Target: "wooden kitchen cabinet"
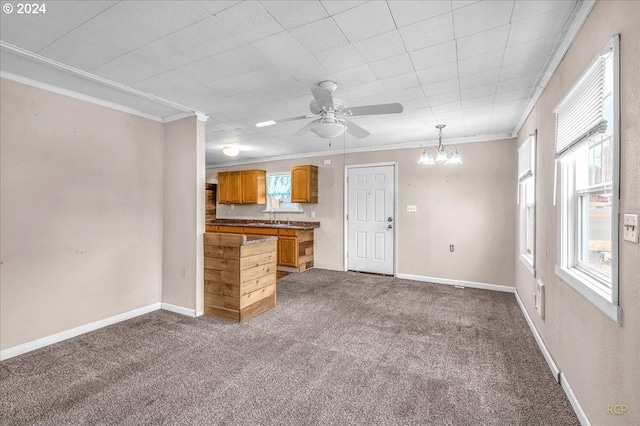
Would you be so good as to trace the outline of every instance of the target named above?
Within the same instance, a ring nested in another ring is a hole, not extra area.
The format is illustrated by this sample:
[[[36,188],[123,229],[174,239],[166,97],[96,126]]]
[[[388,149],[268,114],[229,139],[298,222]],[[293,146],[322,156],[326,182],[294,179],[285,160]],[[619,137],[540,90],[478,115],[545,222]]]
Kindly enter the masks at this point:
[[[318,203],[318,167],[313,165],[291,166],[291,202],[296,203]]]
[[[241,171],[242,193],[242,203],[261,204],[266,204],[266,172],[263,170],[247,170]]]
[[[278,243],[278,265],[294,267],[298,267],[297,250],[297,238],[288,236],[279,236]]]
[[[229,204],[229,198],[228,194],[229,190],[229,174],[226,172],[219,172],[218,175],[217,198],[218,204]]]
[[[242,202],[242,177],[241,172],[229,172],[229,177],[228,196],[229,202],[233,204],[237,204]]]
[[[314,233],[313,229],[279,229],[278,252],[278,265],[285,266],[295,267],[301,272],[314,266]]]
[[[218,175],[218,204],[230,204],[241,203],[242,197],[241,172],[220,172]]]
[[[297,229],[263,226],[241,226],[230,224],[232,225],[217,225],[217,232],[221,233],[236,234],[243,234],[251,236],[259,235],[268,236],[277,236],[276,262],[278,266],[283,266],[296,268],[301,272],[314,266],[314,229]]]
[[[223,204],[266,204],[266,172],[262,170],[243,170],[245,171],[222,172],[218,173],[218,203]]]

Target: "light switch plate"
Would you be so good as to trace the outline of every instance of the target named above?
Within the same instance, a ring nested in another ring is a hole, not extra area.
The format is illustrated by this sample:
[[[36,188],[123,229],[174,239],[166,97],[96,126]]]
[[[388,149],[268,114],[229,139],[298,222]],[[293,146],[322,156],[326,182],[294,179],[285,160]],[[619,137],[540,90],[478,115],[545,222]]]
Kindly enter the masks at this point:
[[[639,243],[639,231],[638,227],[639,223],[639,214],[624,214],[624,221],[623,225],[624,239],[625,241],[629,241],[635,243]]]
[[[415,205],[407,205],[407,212],[417,212],[417,206]]]

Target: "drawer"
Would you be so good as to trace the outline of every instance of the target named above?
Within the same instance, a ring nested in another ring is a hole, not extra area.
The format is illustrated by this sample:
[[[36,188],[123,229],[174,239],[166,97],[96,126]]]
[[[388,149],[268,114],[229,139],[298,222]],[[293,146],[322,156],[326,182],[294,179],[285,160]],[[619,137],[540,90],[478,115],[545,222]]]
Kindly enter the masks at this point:
[[[245,232],[244,231],[243,227],[233,226],[227,226],[219,225],[218,228],[218,232],[223,233],[229,233],[242,234]]]
[[[298,234],[298,230],[296,229],[279,229],[279,235],[290,236],[297,236]]]
[[[218,230],[218,226],[214,225],[206,225],[205,227],[205,231],[208,232],[217,232]]]

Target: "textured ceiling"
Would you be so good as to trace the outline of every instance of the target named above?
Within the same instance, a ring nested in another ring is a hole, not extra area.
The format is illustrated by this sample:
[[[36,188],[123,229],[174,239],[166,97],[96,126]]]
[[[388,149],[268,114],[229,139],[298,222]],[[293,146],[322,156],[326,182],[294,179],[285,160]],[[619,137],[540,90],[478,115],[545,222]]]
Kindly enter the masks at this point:
[[[335,95],[353,106],[397,102],[405,106],[402,114],[352,117],[353,121],[372,134],[361,141],[347,134],[345,143],[352,150],[400,146],[417,146],[437,139],[436,124],[446,123],[445,139],[468,141],[510,137],[523,117],[582,2],[570,0],[550,1],[501,0],[497,1],[302,1],[47,1],[45,14],[25,16],[14,13],[1,15],[1,40],[8,44],[67,66],[65,70],[117,83],[118,88],[129,87],[209,115],[206,127],[207,161],[210,165],[330,151],[329,141],[310,133],[303,137],[291,136],[311,118],[257,129],[257,122],[309,114],[310,88],[327,79],[339,83]],[[228,144],[238,144],[242,153],[233,159],[221,155],[221,147]],[[134,107],[148,114],[173,114],[181,109],[146,109],[142,102]],[[82,92],[82,86],[68,79],[67,87]],[[122,90],[122,105],[127,105],[129,94]],[[108,100],[118,103],[118,94]]]

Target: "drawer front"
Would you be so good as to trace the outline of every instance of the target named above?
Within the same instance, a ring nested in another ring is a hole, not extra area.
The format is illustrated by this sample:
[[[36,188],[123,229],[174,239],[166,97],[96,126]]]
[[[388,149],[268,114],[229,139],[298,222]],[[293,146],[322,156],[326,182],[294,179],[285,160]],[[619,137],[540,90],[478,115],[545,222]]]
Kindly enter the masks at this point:
[[[206,225],[205,230],[207,232],[217,232],[218,230],[218,226],[214,225]]]
[[[279,229],[279,235],[290,236],[297,236],[298,234],[298,230],[296,229]]]
[[[245,232],[244,231],[243,227],[231,226],[225,226],[219,225],[218,228],[218,232],[223,233],[231,233],[242,234]]]

